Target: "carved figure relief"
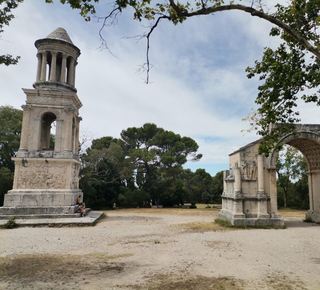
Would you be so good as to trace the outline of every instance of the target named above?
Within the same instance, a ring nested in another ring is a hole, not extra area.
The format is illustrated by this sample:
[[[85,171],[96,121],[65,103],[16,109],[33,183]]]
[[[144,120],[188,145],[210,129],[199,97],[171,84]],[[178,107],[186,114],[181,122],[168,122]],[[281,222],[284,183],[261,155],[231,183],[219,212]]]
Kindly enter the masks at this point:
[[[67,164],[57,164],[53,163],[49,164],[44,162],[29,162],[29,165],[26,167],[21,167],[19,171],[18,184],[18,188],[23,189],[66,189],[66,175],[65,173],[67,169]]]
[[[241,175],[243,179],[252,180],[253,180],[257,178],[257,169],[256,162],[254,161],[241,161]]]

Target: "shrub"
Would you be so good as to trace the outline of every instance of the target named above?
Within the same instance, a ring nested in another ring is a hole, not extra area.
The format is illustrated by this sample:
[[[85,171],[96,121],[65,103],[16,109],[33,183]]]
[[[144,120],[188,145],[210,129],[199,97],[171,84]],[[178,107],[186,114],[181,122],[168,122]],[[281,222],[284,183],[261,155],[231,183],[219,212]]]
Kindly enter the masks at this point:
[[[16,221],[16,216],[14,216],[10,218],[7,222],[8,223],[5,223],[3,227],[6,229],[12,229],[18,227],[18,224],[17,226],[15,219]]]

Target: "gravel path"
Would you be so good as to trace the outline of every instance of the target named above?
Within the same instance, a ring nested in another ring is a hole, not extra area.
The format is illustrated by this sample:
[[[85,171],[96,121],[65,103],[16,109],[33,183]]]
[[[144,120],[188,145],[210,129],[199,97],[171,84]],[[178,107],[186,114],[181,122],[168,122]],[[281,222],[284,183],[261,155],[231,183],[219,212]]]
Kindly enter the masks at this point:
[[[10,230],[0,230],[0,289],[165,289],[320,289],[320,226],[303,222],[297,218],[286,218],[287,229],[266,229],[203,231],[195,231],[187,226],[194,222],[212,223],[217,216],[217,213],[181,214],[176,213],[166,214],[157,209],[139,213],[135,211],[107,211],[107,218],[98,223],[95,227],[47,228],[21,228]]]

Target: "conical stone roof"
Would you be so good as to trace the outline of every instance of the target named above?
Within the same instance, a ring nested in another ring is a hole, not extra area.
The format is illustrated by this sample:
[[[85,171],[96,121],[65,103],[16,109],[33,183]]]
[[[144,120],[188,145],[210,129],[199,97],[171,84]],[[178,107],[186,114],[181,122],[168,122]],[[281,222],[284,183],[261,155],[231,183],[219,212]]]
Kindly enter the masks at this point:
[[[71,44],[73,44],[68,34],[64,28],[59,27],[45,38],[50,39],[54,39],[63,41],[67,42]]]

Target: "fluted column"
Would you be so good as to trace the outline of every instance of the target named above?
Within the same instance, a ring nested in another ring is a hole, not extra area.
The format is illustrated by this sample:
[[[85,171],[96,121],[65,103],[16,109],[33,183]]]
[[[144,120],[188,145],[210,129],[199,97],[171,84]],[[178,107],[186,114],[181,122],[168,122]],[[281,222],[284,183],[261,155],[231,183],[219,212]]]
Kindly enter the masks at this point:
[[[78,63],[75,61],[74,66],[73,80],[72,84],[75,88],[75,84],[76,72],[76,68]]]
[[[235,168],[233,169],[234,175],[234,218],[237,219],[243,219],[245,216],[243,210],[243,196],[241,190],[242,185],[241,184],[241,171],[236,162]]]
[[[42,54],[40,53],[37,54],[38,62],[37,71],[36,80],[37,82],[40,81],[41,75],[42,58]]]
[[[64,118],[64,130],[63,138],[64,136],[63,143],[63,151],[68,152],[72,152],[72,143],[73,133],[72,135],[73,127],[73,116],[75,109],[72,107],[67,107],[63,110],[65,111]]]
[[[264,157],[263,155],[259,155],[257,156],[258,170],[258,193],[257,208],[257,212],[258,218],[268,218],[270,217],[268,213],[267,204],[267,202],[268,198],[265,192],[264,179]]]
[[[56,71],[57,57],[57,53],[55,52],[51,52],[52,57],[51,58],[50,72],[50,76],[49,80],[52,81],[56,81]]]
[[[47,58],[47,52],[43,52],[42,55],[41,71],[41,73],[40,80],[42,81],[46,81],[46,74]]]
[[[70,60],[68,74],[68,79],[67,81],[69,85],[74,86],[75,68],[75,62],[74,58],[71,57]]]
[[[271,211],[270,213],[272,218],[275,218],[280,217],[277,210],[277,191],[276,172],[276,168],[270,168],[268,169],[269,179],[270,197],[270,203]]]
[[[234,191],[236,195],[241,193],[241,173],[240,169],[236,163],[236,167],[234,169],[234,174],[235,180],[234,187]]]
[[[21,133],[20,146],[19,150],[23,151],[27,151],[28,149],[28,143],[30,124],[30,112],[31,106],[29,105],[24,105],[22,106],[23,110],[23,117],[22,128]]]
[[[313,175],[311,171],[312,170],[309,170],[308,175],[308,181],[309,193],[309,197],[310,211],[313,211],[314,209],[314,200],[313,183]]]
[[[74,152],[74,154],[78,154],[79,148],[79,129],[80,125],[79,127],[80,118],[77,118],[76,125],[76,131],[74,143],[75,146],[73,147],[75,147]]]
[[[67,55],[63,54],[62,53],[62,57],[61,72],[60,81],[64,83],[66,82],[66,76],[67,60]]]
[[[265,190],[264,189],[264,168],[263,164],[264,162],[263,155],[259,155],[257,156],[258,170],[258,194],[264,194]]]

